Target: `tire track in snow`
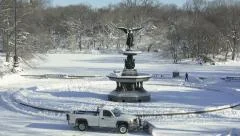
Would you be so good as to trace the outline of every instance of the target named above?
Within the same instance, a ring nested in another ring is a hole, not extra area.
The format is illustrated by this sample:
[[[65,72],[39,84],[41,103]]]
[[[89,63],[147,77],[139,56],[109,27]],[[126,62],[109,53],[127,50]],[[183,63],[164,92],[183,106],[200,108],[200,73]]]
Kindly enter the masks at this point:
[[[193,111],[187,112],[180,112],[168,113],[152,114],[135,114],[136,116],[143,117],[149,117],[166,116],[175,116],[182,115],[199,114],[212,113],[214,112],[221,111],[229,109],[234,109],[232,108],[240,107],[240,103],[236,103],[238,104],[227,105],[219,107],[216,107],[210,108],[206,110]],[[61,113],[68,113],[72,111],[63,110],[53,109],[47,108],[36,106],[22,102],[15,100],[13,100],[17,103],[23,106],[29,107],[35,109],[43,111],[47,111]]]
[[[236,103],[238,104],[227,105],[219,107],[214,107],[204,110],[193,111],[181,112],[166,113],[154,114],[136,114],[137,116],[144,117],[148,117],[165,116],[173,116],[182,115],[199,114],[210,113],[214,112],[221,111],[229,109],[237,108],[240,107],[240,103]],[[37,110],[54,112],[59,113],[67,113],[71,111],[64,110],[54,109],[43,107],[32,105],[28,103],[22,101],[18,101],[12,97],[13,101],[23,106],[29,107]],[[224,93],[226,93],[226,91],[219,90],[215,89],[207,88],[206,87],[193,84],[170,85],[162,84],[155,84],[157,85],[174,86],[188,87],[200,89],[206,89],[210,91],[216,91]],[[117,106],[138,107],[140,106],[129,104],[131,105],[127,105],[107,104],[109,106]],[[69,80],[70,84],[72,84],[78,81],[73,80]],[[158,106],[154,106],[152,107],[147,106],[145,107],[152,108],[158,108]],[[97,103],[90,103],[88,104],[95,105],[100,105]],[[70,87],[68,84],[67,87],[68,91],[70,88]],[[143,106],[145,105],[141,105],[141,107]],[[152,85],[154,84],[149,84]]]

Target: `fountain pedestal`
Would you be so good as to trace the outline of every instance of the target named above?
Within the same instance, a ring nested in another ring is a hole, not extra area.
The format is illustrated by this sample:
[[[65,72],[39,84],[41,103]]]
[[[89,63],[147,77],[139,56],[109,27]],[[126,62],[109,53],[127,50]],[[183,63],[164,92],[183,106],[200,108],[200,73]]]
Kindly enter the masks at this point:
[[[122,72],[123,73],[113,73],[108,76],[109,79],[115,81],[117,86],[115,90],[111,92],[108,96],[109,101],[124,102],[143,102],[150,101],[150,95],[143,87],[143,82],[145,81],[147,81],[152,77],[148,74],[142,73],[138,73],[136,69],[134,69],[135,67],[135,60],[133,57],[133,56],[141,53],[141,52],[129,50],[130,51],[125,51],[123,54],[127,56],[127,59],[125,59],[125,67]]]

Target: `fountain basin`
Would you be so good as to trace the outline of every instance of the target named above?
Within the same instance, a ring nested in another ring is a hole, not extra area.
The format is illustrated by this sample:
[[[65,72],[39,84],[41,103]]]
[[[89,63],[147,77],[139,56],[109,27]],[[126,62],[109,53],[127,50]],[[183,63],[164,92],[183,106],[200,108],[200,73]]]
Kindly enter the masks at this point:
[[[150,101],[151,97],[149,93],[143,89],[144,90],[138,91],[124,91],[126,92],[118,91],[116,90],[111,92],[108,96],[108,100],[118,102],[146,102]]]
[[[108,100],[118,102],[145,102],[150,101],[150,95],[143,87],[143,83],[144,81],[148,81],[151,77],[149,74],[141,73],[137,73],[137,75],[135,76],[130,75],[126,76],[123,76],[122,73],[118,72],[119,73],[113,73],[107,76],[110,80],[115,81],[117,84],[117,88],[108,95]]]
[[[152,77],[148,74],[140,73],[138,73],[138,76],[126,76],[118,75],[114,73],[111,74],[107,76],[110,80],[118,82],[127,83],[131,83],[142,82],[147,81]]]

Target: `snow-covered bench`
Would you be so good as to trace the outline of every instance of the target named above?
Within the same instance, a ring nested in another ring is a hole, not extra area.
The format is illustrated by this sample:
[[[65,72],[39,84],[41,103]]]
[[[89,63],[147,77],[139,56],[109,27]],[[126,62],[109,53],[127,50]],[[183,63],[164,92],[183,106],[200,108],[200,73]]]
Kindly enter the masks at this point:
[[[170,74],[152,74],[151,77],[152,75],[152,79],[167,79],[172,78],[172,75]]]
[[[69,75],[61,74],[45,74],[44,77],[47,78],[67,78],[68,76]]]
[[[228,76],[224,79],[227,81],[240,81],[240,76]]]

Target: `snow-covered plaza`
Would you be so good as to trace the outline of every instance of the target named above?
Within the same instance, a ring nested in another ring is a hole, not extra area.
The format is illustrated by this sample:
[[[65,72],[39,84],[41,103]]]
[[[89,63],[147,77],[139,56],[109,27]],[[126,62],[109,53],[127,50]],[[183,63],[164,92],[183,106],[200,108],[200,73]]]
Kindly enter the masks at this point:
[[[190,60],[184,60],[179,64],[172,64],[171,60],[164,59],[156,54],[144,53],[136,57],[136,67],[138,71],[148,73],[154,76],[147,82],[143,85],[151,94],[151,101],[142,103],[127,103],[111,102],[107,100],[107,95],[116,87],[115,82],[109,80],[106,76],[115,70],[119,70],[123,69],[123,61],[124,57],[120,54],[100,54],[96,52],[92,54],[47,54],[42,60],[38,59],[31,63],[31,69],[27,65],[24,71],[18,74],[6,75],[0,79],[0,136],[16,135],[21,136],[27,135],[52,136],[58,135],[61,136],[80,136],[97,135],[101,136],[110,135],[122,135],[114,130],[99,130],[91,129],[85,132],[81,132],[67,125],[65,114],[61,113],[39,110],[30,106],[62,111],[81,110],[95,110],[98,105],[105,105],[120,108],[124,113],[137,114],[157,114],[160,116],[152,116],[142,118],[147,120],[155,126],[151,132],[153,136],[178,135],[186,136],[187,135],[217,135],[222,136],[235,133],[240,134],[240,106],[236,106],[240,104],[240,81],[236,80],[225,80],[226,77],[231,77],[240,76],[240,63],[233,62],[223,63],[216,63],[216,65],[200,65]],[[89,77],[71,78],[52,78],[51,76],[41,77],[35,75],[45,75],[47,74],[85,76]],[[130,136],[137,135],[150,135],[144,132],[133,132],[126,134]],[[180,72],[180,78],[172,78],[172,71]],[[189,82],[184,82],[184,76],[187,71],[189,74]],[[21,104],[30,105],[25,106]]]

